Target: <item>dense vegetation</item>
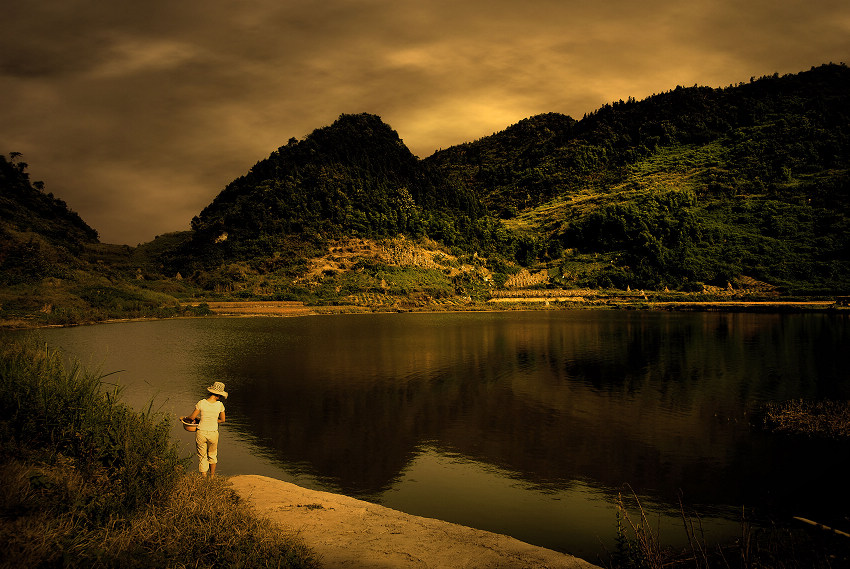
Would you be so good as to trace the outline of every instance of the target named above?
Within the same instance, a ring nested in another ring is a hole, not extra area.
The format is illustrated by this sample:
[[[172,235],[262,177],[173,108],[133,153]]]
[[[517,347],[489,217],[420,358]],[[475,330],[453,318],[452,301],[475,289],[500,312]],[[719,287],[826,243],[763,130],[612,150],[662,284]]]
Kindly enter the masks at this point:
[[[39,345],[35,339],[22,340],[18,337],[3,337],[0,343],[0,387],[4,394],[0,406],[0,567],[317,567],[316,559],[300,542],[284,536],[269,522],[255,519],[224,482],[185,475],[185,459],[179,458],[167,418],[149,410],[135,412],[120,402],[117,391],[100,376]]]
[[[637,289],[680,292],[732,290],[742,293],[830,297],[850,293],[850,69],[830,63],[796,75],[770,76],[725,88],[681,87],[638,101],[631,99],[606,105],[578,121],[555,112],[531,117],[488,137],[440,151],[422,161],[412,154],[394,130],[373,114],[346,115],[300,140],[292,139],[231,183],[191,222],[191,231],[164,235],[135,248],[97,243],[97,233],[29,176],[17,152],[0,161],[0,310],[4,319],[39,312],[58,323],[130,316],[167,316],[181,313],[176,299],[217,294],[341,304],[360,294],[484,300],[504,286],[567,289]],[[351,248],[373,243],[372,254],[342,257],[332,252]],[[396,262],[395,257],[414,259],[422,247],[440,263]],[[374,255],[374,250],[399,249],[400,238],[406,240],[397,254]],[[511,278],[523,269],[535,274],[535,278]]]
[[[535,239],[535,257],[548,257],[568,275],[577,261],[588,263],[588,254],[605,256],[609,268],[596,270],[584,284],[646,287],[679,286],[700,281],[723,286],[744,275],[779,286],[790,292],[846,291],[850,277],[850,221],[850,71],[843,65],[826,65],[798,75],[768,77],[723,89],[683,87],[639,101],[621,101],[604,107],[577,122],[557,114],[534,117],[485,139],[439,152],[425,161],[482,197],[483,204],[511,227]]]
[[[176,298],[192,287],[178,283],[144,279],[146,275],[158,275],[159,260],[153,259],[164,239],[136,248],[98,243],[98,234],[61,200],[46,192],[42,182],[31,182],[26,164],[16,152],[8,157],[0,156],[0,319],[14,323],[23,318],[49,324],[68,324],[117,318],[173,316],[181,312]]]
[[[175,268],[188,272],[223,260],[246,259],[275,254],[292,260],[287,268],[297,271],[298,261],[321,250],[329,241],[352,237],[380,239],[402,235],[435,239],[447,246],[467,249],[490,245],[497,226],[482,216],[478,199],[472,192],[453,186],[434,174],[408,150],[396,133],[376,115],[341,115],[333,125],[316,130],[302,141],[293,139],[256,165],[244,176],[233,181],[192,221],[193,239],[184,250],[185,257],[176,260]]]
[[[826,65],[798,75],[768,77],[723,89],[682,87],[638,101],[619,101],[578,120],[554,113],[532,117],[484,139],[443,150],[420,162],[412,156],[395,132],[373,115],[347,115],[300,141],[292,140],[227,187],[193,222],[194,237],[189,248],[196,270],[206,262],[273,256],[303,260],[336,239],[350,236],[380,238],[402,235],[434,239],[458,254],[477,252],[499,263],[549,268],[555,286],[701,290],[703,282],[723,287],[760,280],[792,294],[846,293],[850,275],[850,71],[844,65]]]
[[[48,276],[56,276],[63,266],[76,266],[76,258],[87,243],[97,242],[98,233],[83,222],[79,215],[69,209],[65,202],[43,191],[43,182],[30,182],[26,163],[21,161],[20,154],[12,152],[8,158],[0,155],[0,285],[16,284],[22,282],[34,282]]]

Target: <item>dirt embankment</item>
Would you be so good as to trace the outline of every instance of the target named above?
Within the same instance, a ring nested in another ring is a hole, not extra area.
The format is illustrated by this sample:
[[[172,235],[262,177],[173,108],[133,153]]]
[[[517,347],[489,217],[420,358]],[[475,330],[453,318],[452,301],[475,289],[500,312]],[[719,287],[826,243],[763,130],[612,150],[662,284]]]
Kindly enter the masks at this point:
[[[259,316],[257,315],[298,316],[316,314],[316,310],[312,307],[305,306],[303,302],[293,301],[209,301],[205,303],[214,314],[224,315]],[[184,307],[198,307],[200,302],[180,303]]]
[[[371,503],[340,495],[306,489],[290,483],[258,475],[238,475],[229,479],[239,496],[251,504],[257,513],[298,534],[319,556],[326,569],[567,569],[599,569],[594,565],[575,557],[525,543],[510,537],[433,519],[414,516]]]

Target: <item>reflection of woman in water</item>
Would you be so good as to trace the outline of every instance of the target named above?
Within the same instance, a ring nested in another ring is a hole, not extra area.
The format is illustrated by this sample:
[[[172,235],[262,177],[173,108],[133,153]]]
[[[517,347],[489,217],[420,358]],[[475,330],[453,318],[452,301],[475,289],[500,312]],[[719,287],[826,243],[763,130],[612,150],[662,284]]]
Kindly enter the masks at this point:
[[[206,477],[208,471],[211,478],[215,475],[217,460],[217,450],[219,435],[218,425],[225,422],[225,408],[221,400],[226,399],[228,395],[222,382],[216,382],[208,388],[209,396],[197,403],[193,412],[187,419],[193,420],[200,417],[196,434],[196,446],[199,459],[199,472]]]

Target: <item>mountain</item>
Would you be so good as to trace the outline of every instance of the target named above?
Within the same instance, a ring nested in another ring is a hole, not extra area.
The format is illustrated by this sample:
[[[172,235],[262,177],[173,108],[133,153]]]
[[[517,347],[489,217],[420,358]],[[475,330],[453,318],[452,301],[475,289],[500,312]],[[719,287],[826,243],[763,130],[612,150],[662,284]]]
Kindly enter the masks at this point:
[[[354,236],[379,238],[403,234],[418,236],[426,233],[451,245],[455,222],[459,216],[479,217],[478,203],[470,193],[457,191],[432,174],[405,146],[396,132],[372,114],[343,115],[330,126],[318,129],[301,141],[293,139],[254,166],[247,174],[231,182],[192,222],[193,244],[203,250],[216,241],[225,258],[241,251],[263,251],[279,245],[282,237],[293,237],[308,243],[323,243],[328,240]]]
[[[436,171],[479,196],[483,205],[515,232],[535,237],[535,257],[550,258],[562,283],[595,286],[681,287],[703,282],[722,286],[746,275],[781,286],[787,291],[848,290],[850,249],[850,72],[845,65],[826,65],[795,75],[766,77],[726,88],[682,87],[638,101],[631,100],[607,105],[577,122],[557,114],[533,117],[489,137],[442,151],[424,160]]]
[[[18,154],[0,159],[0,284],[15,291],[0,290],[0,311],[40,311],[73,321],[92,308],[100,318],[126,314],[178,313],[175,297],[215,294],[325,303],[449,302],[452,298],[483,300],[505,288],[674,290],[680,292],[731,289],[742,294],[830,295],[850,293],[850,69],[830,63],[796,75],[768,76],[724,88],[681,87],[640,100],[617,101],[577,120],[555,112],[530,117],[493,135],[437,152],[423,161],[415,157],[392,128],[373,114],[344,115],[300,140],[292,139],[229,184],[192,220],[191,231],[165,235],[135,248],[97,243],[97,233],[38,183],[31,183]]]
[[[179,285],[164,282],[163,286],[136,280],[140,260],[145,260],[134,248],[100,243],[96,232],[60,199],[45,191],[42,182],[32,182],[19,153],[11,152],[8,158],[0,155],[0,324],[16,326],[26,322],[67,324],[137,316],[172,316],[180,312],[179,304],[172,294],[180,289]]]
[[[57,272],[57,268],[65,264],[73,264],[85,245],[98,242],[98,234],[81,219],[78,214],[69,209],[65,202],[44,191],[42,182],[31,182],[26,170],[27,164],[21,161],[19,154],[12,152],[8,157],[0,156],[0,281],[6,284],[22,282],[33,282]]]
[[[293,139],[229,186],[193,221],[193,241],[170,264],[186,274],[225,262],[273,256],[289,260],[290,277],[304,273],[309,258],[321,254],[331,241],[351,237],[380,239],[398,235],[433,239],[460,255],[483,255],[494,273],[509,273],[523,267],[548,271],[544,284],[561,287],[675,288],[700,291],[705,284],[726,287],[759,280],[790,293],[811,294],[848,289],[850,273],[850,69],[830,63],[796,75],[770,76],[726,88],[682,87],[641,100],[617,101],[577,120],[554,112],[531,117],[491,136],[443,150],[418,161],[391,128],[374,115],[344,115],[300,141]]]
[[[847,128],[850,73],[844,65],[826,65],[795,75],[766,77],[723,89],[679,87],[641,101],[630,100],[608,104],[578,122],[559,114],[547,114],[529,118],[495,135],[438,152],[426,160],[447,174],[453,173],[460,183],[472,187],[491,207],[498,203],[503,210],[532,208],[557,195],[603,183],[616,183],[631,174],[625,167],[670,146],[700,146],[730,139],[752,140],[753,144],[737,147],[734,157],[750,177],[759,176],[766,184],[787,177],[787,171],[818,170],[847,166]]]

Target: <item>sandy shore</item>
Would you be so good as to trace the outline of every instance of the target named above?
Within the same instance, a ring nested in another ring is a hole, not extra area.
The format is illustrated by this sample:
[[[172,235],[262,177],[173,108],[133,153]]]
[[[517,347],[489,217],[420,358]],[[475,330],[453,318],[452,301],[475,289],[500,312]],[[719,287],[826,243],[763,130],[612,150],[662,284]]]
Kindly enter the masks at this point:
[[[237,475],[229,478],[235,491],[262,516],[270,519],[288,530],[294,531],[319,555],[325,569],[410,569],[598,569],[593,565],[575,557],[525,543],[510,537],[433,519],[410,515],[375,504],[336,494],[310,490],[272,478],[254,475]]]

